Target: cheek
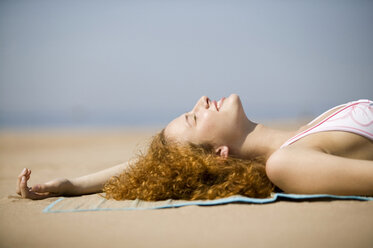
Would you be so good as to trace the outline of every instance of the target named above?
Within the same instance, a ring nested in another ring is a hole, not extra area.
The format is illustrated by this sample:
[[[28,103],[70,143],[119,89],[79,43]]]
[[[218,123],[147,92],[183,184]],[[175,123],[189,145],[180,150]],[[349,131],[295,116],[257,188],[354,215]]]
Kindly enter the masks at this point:
[[[224,120],[219,119],[218,116],[214,115],[214,113],[206,113],[200,117],[200,120],[198,128],[198,137],[202,140],[208,142],[216,141],[220,141],[225,135],[226,128],[224,127],[225,125]]]
[[[200,124],[199,126],[201,131],[209,131],[209,132],[213,131],[216,127],[216,123],[217,123],[216,119],[212,113],[206,112],[207,113],[203,113],[200,117]]]

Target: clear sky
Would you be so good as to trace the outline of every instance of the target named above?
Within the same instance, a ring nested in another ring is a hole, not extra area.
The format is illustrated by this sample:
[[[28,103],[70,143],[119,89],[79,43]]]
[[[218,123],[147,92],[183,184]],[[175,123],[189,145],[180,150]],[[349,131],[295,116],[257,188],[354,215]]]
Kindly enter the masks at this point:
[[[250,119],[293,118],[317,115],[328,108],[352,100],[373,97],[373,1],[329,1],[325,0],[313,1],[217,1],[176,1],[140,1],[67,1],[29,0],[7,1],[1,0],[0,5],[0,127],[19,126],[140,125],[163,125],[178,115],[191,109],[195,102],[204,94],[215,100],[234,92],[240,95],[246,112]]]

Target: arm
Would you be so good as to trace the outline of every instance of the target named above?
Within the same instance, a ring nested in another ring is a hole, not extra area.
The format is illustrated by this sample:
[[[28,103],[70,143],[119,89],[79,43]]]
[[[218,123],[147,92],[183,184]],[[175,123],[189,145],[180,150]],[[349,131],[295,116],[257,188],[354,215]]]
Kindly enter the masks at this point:
[[[126,162],[117,165],[110,168],[105,169],[98,172],[83,176],[73,179],[71,181],[74,190],[73,190],[72,194],[77,195],[96,193],[102,192],[102,189],[107,180],[111,178],[113,176],[121,174],[128,166],[128,162]]]
[[[320,151],[309,149],[288,147],[290,148],[281,149],[275,152],[269,159],[266,166],[266,171],[269,178],[273,183],[286,192],[290,193],[309,194],[324,194],[347,195],[373,195],[373,161],[365,160],[351,159],[327,154]]]
[[[24,198],[35,199],[33,200],[63,195],[79,195],[102,192],[102,189],[106,181],[113,176],[118,175],[129,166],[127,161],[126,163],[122,163],[110,168],[102,170],[98,172],[83,176],[72,179],[60,178],[47,182],[43,184],[37,184],[32,187],[27,187],[27,182],[29,179],[31,174],[31,170],[25,168],[18,177],[17,183],[16,192]]]

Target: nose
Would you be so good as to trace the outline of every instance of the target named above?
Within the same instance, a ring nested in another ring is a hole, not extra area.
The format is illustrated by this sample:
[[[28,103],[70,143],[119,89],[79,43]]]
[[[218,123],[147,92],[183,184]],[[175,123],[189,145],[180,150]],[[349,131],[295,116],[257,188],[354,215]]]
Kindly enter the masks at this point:
[[[210,104],[210,99],[206,96],[202,96],[197,102],[192,111],[195,112],[199,110],[201,108],[203,108],[208,109]]]

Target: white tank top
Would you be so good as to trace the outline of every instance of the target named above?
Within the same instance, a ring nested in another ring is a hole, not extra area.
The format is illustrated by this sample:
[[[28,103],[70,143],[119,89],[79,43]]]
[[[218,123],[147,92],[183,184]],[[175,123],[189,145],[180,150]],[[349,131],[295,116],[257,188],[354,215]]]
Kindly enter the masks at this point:
[[[328,131],[343,131],[355,133],[373,140],[373,101],[365,99],[351,102],[337,106],[325,112],[306,125],[311,125],[316,122],[319,118],[328,112],[338,108],[340,108],[335,112],[327,117],[323,120],[317,124],[303,131],[291,138],[283,144],[280,148],[286,147],[287,146],[308,135],[319,132]]]

